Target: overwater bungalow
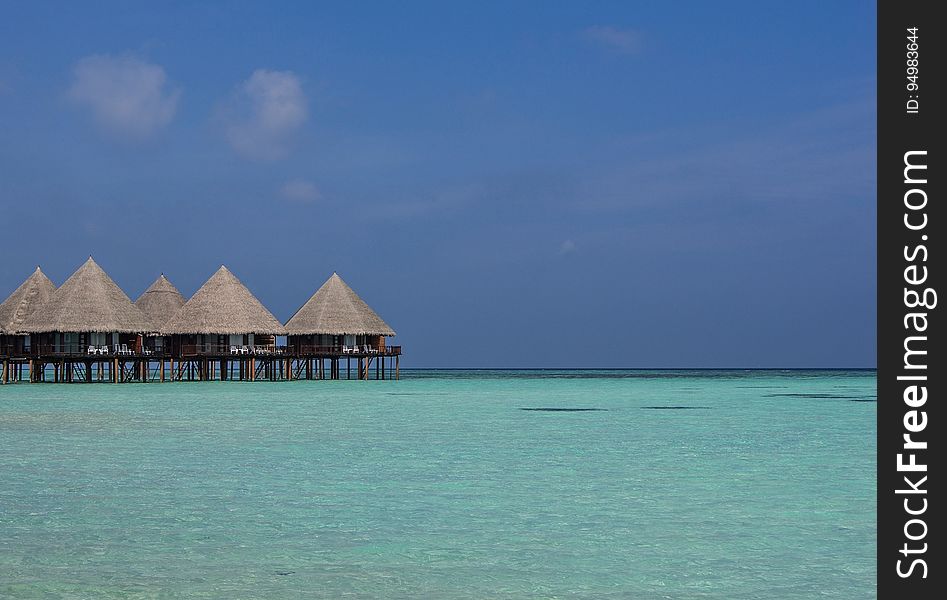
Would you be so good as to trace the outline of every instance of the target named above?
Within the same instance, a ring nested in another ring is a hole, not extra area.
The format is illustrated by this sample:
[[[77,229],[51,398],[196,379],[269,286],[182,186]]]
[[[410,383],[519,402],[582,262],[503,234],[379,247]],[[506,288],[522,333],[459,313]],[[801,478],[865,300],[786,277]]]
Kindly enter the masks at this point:
[[[141,350],[141,336],[152,328],[150,320],[136,307],[122,290],[91,257],[54,292],[49,300],[38,307],[20,326],[20,330],[31,335],[31,354],[35,356],[68,355],[90,355],[90,347],[103,354],[125,354]]]
[[[19,326],[19,331],[30,334],[30,379],[44,378],[47,364],[54,366],[54,381],[71,381],[74,376],[87,381],[92,381],[92,362],[114,359],[113,372],[124,369],[124,358],[142,353],[142,336],[153,328],[150,321],[91,257]]]
[[[218,270],[164,325],[159,332],[171,337],[172,351],[177,356],[222,356],[246,354],[264,354],[276,352],[276,336],[285,334],[284,327],[245,286],[239,279],[222,265]]]
[[[30,353],[30,339],[29,335],[21,331],[21,326],[39,307],[50,299],[56,288],[52,282],[42,271],[38,265],[35,270],[0,306],[0,356],[20,356]]]
[[[358,378],[368,378],[368,370],[374,361],[383,377],[386,357],[394,357],[396,373],[399,368],[400,346],[388,346],[385,339],[395,335],[395,331],[351,289],[337,273],[333,273],[329,278],[289,320],[286,324],[287,346],[294,356],[301,357],[333,356],[347,359],[350,364],[353,357],[358,360]]]
[[[218,270],[171,318],[161,329],[162,334],[170,337],[170,346],[172,379],[196,379],[201,380],[224,379],[254,380],[258,378],[272,379],[290,378],[290,364],[276,344],[276,336],[285,334],[283,326],[260,302],[233,273],[222,265]]]
[[[166,324],[181,308],[185,304],[186,300],[176,287],[169,281],[165,275],[161,274],[139,297],[135,302],[136,306],[150,319],[153,325],[152,333],[144,339],[145,347],[159,354],[163,352],[167,340],[166,336],[159,334]]]

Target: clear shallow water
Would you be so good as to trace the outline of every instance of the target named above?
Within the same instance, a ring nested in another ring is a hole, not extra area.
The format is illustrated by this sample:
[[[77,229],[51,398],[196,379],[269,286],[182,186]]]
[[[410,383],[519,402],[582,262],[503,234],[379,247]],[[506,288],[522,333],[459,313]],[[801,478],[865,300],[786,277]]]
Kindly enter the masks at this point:
[[[0,597],[427,598],[543,597],[632,598],[869,598],[875,596],[875,372],[614,371],[412,372],[397,382],[186,383],[133,385],[11,385],[0,389]],[[525,411],[520,408],[603,408],[599,411]]]

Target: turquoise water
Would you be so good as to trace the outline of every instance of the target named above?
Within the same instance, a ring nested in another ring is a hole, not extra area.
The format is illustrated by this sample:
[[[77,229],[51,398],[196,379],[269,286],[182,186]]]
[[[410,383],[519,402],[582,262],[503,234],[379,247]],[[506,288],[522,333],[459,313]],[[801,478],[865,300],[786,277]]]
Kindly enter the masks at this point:
[[[349,381],[69,385],[21,384],[0,387],[0,597],[422,598],[869,598],[875,596],[875,372],[541,372],[404,372],[402,381]],[[601,408],[596,411],[526,411],[521,408]]]

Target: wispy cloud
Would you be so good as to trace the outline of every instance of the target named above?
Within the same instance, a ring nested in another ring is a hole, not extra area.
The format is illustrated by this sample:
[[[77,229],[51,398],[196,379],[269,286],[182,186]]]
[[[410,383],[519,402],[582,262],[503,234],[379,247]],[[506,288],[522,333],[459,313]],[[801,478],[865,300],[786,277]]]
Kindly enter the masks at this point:
[[[652,140],[644,148],[599,170],[597,176],[588,175],[575,203],[589,211],[665,210],[679,220],[718,214],[729,218],[728,206],[733,210],[763,207],[768,204],[807,203],[826,207],[843,199],[855,197],[870,198],[874,188],[874,103],[857,101],[800,115],[775,126],[756,128],[735,124],[729,128],[733,135],[699,144],[693,142],[694,132],[668,134],[665,147],[659,150]]]
[[[174,117],[181,91],[168,83],[165,71],[160,65],[148,63],[131,56],[92,55],[78,61],[73,70],[73,81],[67,95],[71,101],[90,110],[96,122],[110,133],[129,139],[144,139],[170,123]]]
[[[293,72],[258,69],[245,81],[240,84],[232,97],[221,113],[227,139],[235,151],[248,158],[262,160],[276,160],[286,156],[293,136],[305,122],[308,116],[307,100],[299,78]]]
[[[310,203],[321,199],[321,194],[317,187],[311,182],[306,180],[298,179],[286,182],[280,189],[280,193],[285,199],[301,203]]]
[[[631,29],[626,29],[609,26],[594,26],[586,28],[582,32],[582,36],[587,40],[611,51],[623,54],[636,54],[641,51],[642,41],[642,37],[639,31]]]
[[[576,251],[577,247],[574,241],[570,239],[566,239],[568,240],[563,241],[559,249],[558,253],[560,256],[570,254]]]

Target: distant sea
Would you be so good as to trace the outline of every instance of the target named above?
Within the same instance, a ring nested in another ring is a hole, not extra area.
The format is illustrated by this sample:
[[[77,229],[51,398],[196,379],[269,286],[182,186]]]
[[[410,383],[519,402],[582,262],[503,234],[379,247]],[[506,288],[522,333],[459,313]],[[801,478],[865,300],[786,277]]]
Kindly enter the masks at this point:
[[[57,385],[21,384],[0,387],[0,598],[516,598],[751,599],[871,598],[875,596],[875,371],[416,371],[404,370],[401,381],[348,381]]]

